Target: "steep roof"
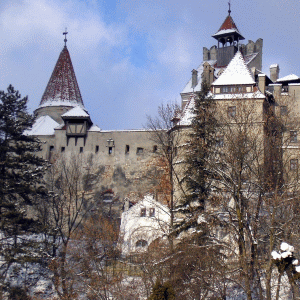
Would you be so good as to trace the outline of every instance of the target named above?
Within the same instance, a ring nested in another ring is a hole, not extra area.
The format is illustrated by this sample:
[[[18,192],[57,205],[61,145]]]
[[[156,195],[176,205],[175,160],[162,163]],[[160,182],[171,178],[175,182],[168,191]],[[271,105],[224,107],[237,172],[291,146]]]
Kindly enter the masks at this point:
[[[41,100],[39,107],[52,106],[73,106],[77,105],[84,106],[72,63],[69,52],[65,45],[61,52],[47,86]]]
[[[35,121],[31,129],[24,132],[25,135],[54,135],[54,129],[58,127],[59,125],[57,122],[50,117],[46,115],[44,116],[42,116],[35,120]]]
[[[216,38],[222,36],[224,36],[228,34],[234,33],[239,36],[240,40],[244,39],[244,38],[239,31],[235,23],[230,15],[231,14],[229,14],[217,32],[212,37]]]
[[[196,96],[192,95],[188,102],[181,113],[180,120],[177,125],[182,126],[188,126],[192,124],[192,120],[194,119],[195,115],[195,97]]]
[[[212,85],[218,86],[219,85],[236,85],[251,84],[255,84],[255,82],[249,69],[248,68],[240,51],[238,51],[228,65],[224,71],[220,76]]]
[[[217,61],[215,60],[208,60],[210,61],[205,61],[201,63],[201,65],[197,68],[198,74],[197,81],[197,85],[194,87],[192,87],[192,78],[190,78],[190,79],[184,88],[181,93],[183,94],[186,93],[191,93],[196,92],[201,90],[202,79],[203,67],[204,63],[207,62],[212,66],[214,67],[215,66]],[[220,68],[215,68],[214,72],[214,76],[217,77],[217,75],[220,70]]]

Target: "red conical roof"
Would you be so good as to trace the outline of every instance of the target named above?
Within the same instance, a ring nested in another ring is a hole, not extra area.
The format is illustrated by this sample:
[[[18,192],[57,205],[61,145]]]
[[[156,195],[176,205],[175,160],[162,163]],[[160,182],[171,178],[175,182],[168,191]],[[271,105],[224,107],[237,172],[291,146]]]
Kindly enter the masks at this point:
[[[237,27],[234,22],[231,16],[229,15],[228,15],[223,23],[220,28],[219,31],[222,30],[233,29],[237,29]]]
[[[47,86],[43,95],[40,103],[40,107],[51,106],[74,106],[79,105],[84,107],[83,101],[81,95],[71,60],[69,52],[65,45],[61,52],[52,74]]]
[[[240,40],[243,40],[244,38],[239,31],[237,27],[230,14],[229,14],[219,29],[218,32],[213,35],[214,38],[222,37],[230,34],[233,34],[239,37]]]

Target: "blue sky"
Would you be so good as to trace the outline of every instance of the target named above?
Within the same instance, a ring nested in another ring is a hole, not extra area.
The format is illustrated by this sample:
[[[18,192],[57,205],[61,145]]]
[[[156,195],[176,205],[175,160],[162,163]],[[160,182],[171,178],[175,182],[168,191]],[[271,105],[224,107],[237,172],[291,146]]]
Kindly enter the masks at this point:
[[[228,7],[227,0],[200,1],[196,0],[150,0],[144,1],[130,0],[10,0],[1,0],[0,5],[0,90],[5,89],[10,83],[24,95],[29,95],[29,107],[32,112],[38,105],[64,44],[62,32],[68,27],[68,46],[85,106],[89,112],[94,123],[103,129],[141,129],[146,122],[146,115],[156,115],[158,104],[179,101],[181,91],[190,77],[192,69],[198,67],[202,60],[202,48],[214,46],[215,40],[210,36],[217,31],[227,15]],[[300,32],[300,0],[231,0],[232,17],[246,41],[263,38],[263,71],[269,74],[269,66],[273,63],[280,64],[280,77],[293,73],[300,76],[300,59],[299,54]]]

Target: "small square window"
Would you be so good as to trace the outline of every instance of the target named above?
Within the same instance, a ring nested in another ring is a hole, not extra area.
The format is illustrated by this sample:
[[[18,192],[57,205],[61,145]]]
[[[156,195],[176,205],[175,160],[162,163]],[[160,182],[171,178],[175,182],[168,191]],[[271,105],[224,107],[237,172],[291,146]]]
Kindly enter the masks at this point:
[[[98,153],[99,151],[99,146],[97,144],[95,147],[95,153]]]
[[[292,143],[296,143],[297,141],[297,131],[290,131],[290,142]]]
[[[229,106],[228,109],[228,117],[234,118],[236,115],[236,106]]]
[[[137,154],[142,154],[144,150],[143,148],[139,147],[137,149]]]
[[[83,153],[83,147],[80,147],[80,153]]]
[[[158,148],[157,145],[154,145],[153,148],[153,153],[156,153]]]
[[[290,162],[290,170],[297,170],[298,168],[298,159],[291,159]]]
[[[146,217],[146,208],[141,208],[140,215],[142,217]]]
[[[61,147],[61,152],[65,152],[65,147]]]
[[[287,106],[280,106],[280,115],[282,116],[286,116],[287,114]]]
[[[108,154],[111,155],[112,153],[112,151],[113,147],[108,147]]]
[[[125,154],[129,154],[130,148],[129,144],[128,146],[127,144],[125,147]]]
[[[155,215],[155,208],[150,208],[149,215],[150,217],[154,217]]]
[[[54,146],[50,146],[49,148],[50,152],[54,151]]]

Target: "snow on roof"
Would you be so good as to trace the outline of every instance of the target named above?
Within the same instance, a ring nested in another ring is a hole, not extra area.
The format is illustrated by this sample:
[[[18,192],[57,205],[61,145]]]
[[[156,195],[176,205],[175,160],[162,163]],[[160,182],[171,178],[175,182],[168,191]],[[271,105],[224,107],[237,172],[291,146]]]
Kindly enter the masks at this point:
[[[224,71],[216,81],[211,84],[215,86],[226,85],[232,85],[251,84],[255,84],[255,82],[250,71],[247,66],[240,51],[238,51],[228,65]]]
[[[231,33],[236,33],[240,34],[238,30],[239,29],[232,28],[234,29],[224,29],[219,31],[215,34],[211,37],[222,35],[223,35]]]
[[[62,100],[58,97],[56,98],[50,99],[47,101],[40,104],[38,108],[53,106],[69,106],[74,107],[80,105],[82,107],[84,107],[80,104],[79,104],[75,101],[67,101]]]
[[[186,85],[183,90],[182,93],[191,93],[200,91],[201,89],[202,78],[203,68],[204,63],[208,63],[212,66],[214,66],[215,65],[217,61],[215,60],[208,60],[210,61],[205,61],[201,63],[199,67],[197,68],[198,74],[197,80],[197,84],[193,89],[192,86],[192,76],[191,78]],[[214,73],[216,77],[220,69],[218,68],[216,68]]]
[[[252,61],[253,61],[253,59],[260,53],[254,53],[252,54],[246,55],[244,56],[244,60],[247,65]]]
[[[64,102],[74,102],[83,106],[84,106],[83,102],[77,81],[72,63],[69,52],[66,45],[61,52],[58,59],[52,74],[43,95],[40,103],[40,107],[44,107],[47,102],[48,106],[52,101],[62,101],[64,106]]]
[[[83,109],[79,106],[77,106],[73,108],[67,112],[62,115],[62,117],[89,117],[89,114]]]
[[[278,64],[274,64],[270,65],[270,68],[273,68],[278,67]]]
[[[88,130],[91,132],[99,132],[102,130],[96,125],[92,125],[90,129]]]
[[[27,130],[23,133],[26,135],[54,135],[55,131],[53,130],[60,125],[50,117],[47,115],[43,116],[42,116],[37,119],[30,130]]]
[[[191,125],[192,121],[195,116],[194,110],[195,108],[195,98],[196,97],[192,96],[184,108],[181,114],[180,120],[177,125],[182,126],[187,126]]]
[[[216,33],[211,37],[215,37],[215,38],[222,35],[226,35],[232,33],[237,33],[240,37],[240,39],[244,39],[244,38],[239,31],[235,23],[230,15],[231,14],[229,14],[224,21],[219,29],[217,33]]]
[[[300,79],[297,75],[293,74],[291,74],[284,77],[280,78],[275,82],[289,81],[296,80]]]

